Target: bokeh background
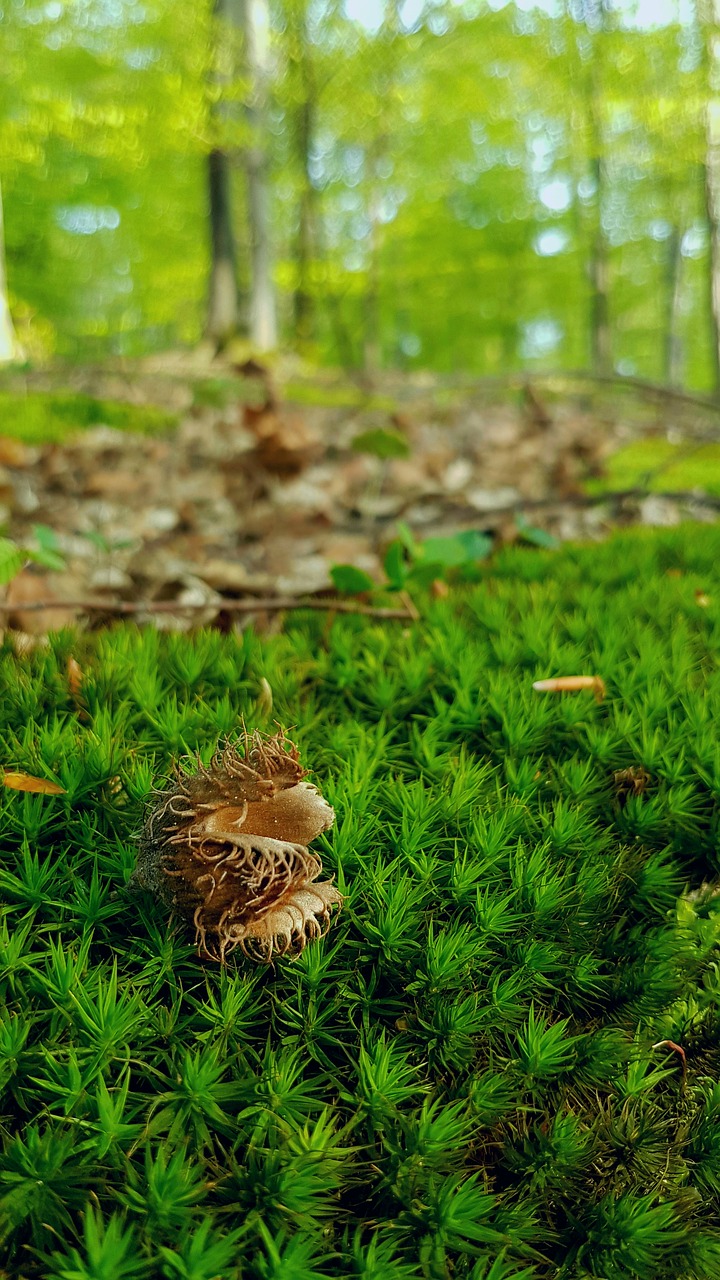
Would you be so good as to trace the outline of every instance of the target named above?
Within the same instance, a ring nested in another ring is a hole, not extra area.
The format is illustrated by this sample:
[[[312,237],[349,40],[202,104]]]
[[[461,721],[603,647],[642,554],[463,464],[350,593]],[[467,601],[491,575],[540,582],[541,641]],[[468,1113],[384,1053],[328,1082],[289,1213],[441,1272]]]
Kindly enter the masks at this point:
[[[720,391],[720,57],[713,0],[520,0],[215,0],[1,0],[0,165],[9,306],[25,354],[89,359],[146,353],[210,338],[221,345],[232,331],[248,332],[258,347],[293,346],[320,365],[491,374],[525,368],[581,368],[639,376],[710,392]]]

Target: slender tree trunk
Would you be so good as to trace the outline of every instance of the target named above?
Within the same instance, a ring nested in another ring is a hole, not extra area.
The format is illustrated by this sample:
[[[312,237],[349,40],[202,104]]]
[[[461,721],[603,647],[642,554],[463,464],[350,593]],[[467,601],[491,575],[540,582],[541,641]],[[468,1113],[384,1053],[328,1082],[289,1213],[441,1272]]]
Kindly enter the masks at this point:
[[[275,292],[272,275],[273,264],[268,181],[268,146],[267,107],[269,71],[269,43],[270,23],[267,0],[244,0],[243,14],[247,65],[251,84],[247,115],[252,134],[251,142],[245,153],[251,262],[250,309],[250,337],[258,351],[268,351],[276,348],[278,339]]]
[[[238,330],[240,317],[235,242],[232,222],[231,165],[228,153],[216,148],[208,155],[208,178],[211,257],[207,325],[207,334],[221,346]]]
[[[378,130],[367,151],[369,186],[367,211],[370,228],[368,239],[369,256],[366,292],[364,302],[364,335],[363,350],[364,372],[370,377],[379,370],[382,359],[382,343],[380,310],[381,278],[380,254],[382,241],[381,226],[382,195],[384,162],[387,158],[391,133],[390,106],[396,70],[396,46],[399,30],[398,0],[385,0],[382,28],[380,34],[380,55],[383,60],[378,78],[377,95],[379,106]]]
[[[593,371],[600,374],[610,373],[612,367],[612,348],[609,294],[610,278],[608,245],[603,225],[603,210],[605,202],[606,173],[602,153],[603,142],[600,115],[599,93],[594,74],[591,75],[589,110],[593,151],[592,170],[595,187],[595,221],[589,266],[591,285],[591,313],[590,322],[591,344],[591,360]]]
[[[708,104],[706,134],[706,159],[704,167],[704,181],[705,203],[709,242],[709,307],[711,331],[712,386],[714,395],[720,399],[720,120],[712,102]]]
[[[368,213],[370,228],[368,239],[369,257],[367,275],[367,283],[364,304],[364,331],[363,358],[364,372],[370,377],[380,369],[382,354],[380,312],[380,232],[381,180],[377,170],[385,148],[385,138],[378,138],[376,147],[370,157],[371,177],[371,189],[368,204]]]
[[[206,333],[218,346],[222,346],[238,331],[240,324],[240,300],[237,279],[237,259],[233,220],[232,183],[232,158],[226,149],[217,146],[209,153],[207,166],[210,244],[211,254]],[[214,9],[218,62],[223,68],[215,73],[219,84],[229,84],[236,74],[232,44],[232,33],[238,26],[238,13],[232,0],[215,0]],[[226,118],[228,111],[227,103],[222,103],[217,109],[219,127]]]
[[[0,189],[0,363],[9,363],[23,359],[24,354],[16,336],[10,312],[8,296],[5,256],[4,228],[2,194]]]
[[[709,313],[711,337],[712,385],[714,395],[720,399],[720,101],[714,87],[720,64],[720,51],[718,47],[720,20],[720,0],[697,0],[697,18],[701,31],[706,88],[708,94],[705,118],[705,160],[703,168],[703,180],[706,218],[709,238],[708,273]]]
[[[606,200],[605,190],[607,177],[604,156],[604,134],[602,116],[603,94],[600,40],[607,26],[607,0],[567,0],[567,13],[578,24],[577,45],[582,75],[584,124],[589,144],[588,164],[594,187],[593,215],[587,269],[590,284],[589,337],[591,367],[595,373],[606,374],[612,370],[612,336],[610,316],[610,274],[609,247],[603,224],[603,211]]]
[[[310,286],[310,273],[313,254],[313,227],[315,219],[314,200],[315,193],[310,174],[310,153],[314,116],[314,102],[307,96],[298,109],[297,142],[301,173],[301,187],[298,206],[298,225],[295,246],[295,255],[297,279],[293,302],[295,331],[298,342],[302,345],[311,340],[314,326],[313,301]]]
[[[663,371],[665,380],[670,386],[681,386],[683,379],[683,347],[680,331],[680,322],[683,286],[682,259],[681,249],[683,234],[681,226],[674,224],[668,242],[666,264],[666,314]]]

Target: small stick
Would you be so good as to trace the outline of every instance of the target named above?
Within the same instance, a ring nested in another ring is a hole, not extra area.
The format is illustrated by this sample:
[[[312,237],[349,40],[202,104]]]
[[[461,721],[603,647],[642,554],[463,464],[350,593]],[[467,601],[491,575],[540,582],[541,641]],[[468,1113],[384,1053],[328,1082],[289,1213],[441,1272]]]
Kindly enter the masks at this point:
[[[533,683],[533,689],[542,692],[573,692],[588,689],[594,691],[597,701],[602,701],[605,695],[605,684],[601,677],[589,675],[581,675],[579,676],[561,676],[537,681]]]
[[[672,1040],[667,1039],[653,1044],[652,1048],[657,1049],[661,1047],[666,1047],[674,1052],[680,1057],[682,1074],[682,1086],[685,1086],[687,1074],[687,1060],[684,1048]]]
[[[331,599],[304,600],[293,597],[267,597],[269,598],[231,599],[222,598],[203,602],[184,603],[177,601],[103,601],[82,599],[72,600],[52,600],[17,603],[0,602],[0,614],[10,614],[16,612],[38,612],[46,609],[131,615],[142,613],[170,613],[214,609],[218,612],[248,613],[262,611],[277,611],[302,609],[357,614],[378,618],[412,621],[417,619],[417,610],[377,607],[354,602]]]

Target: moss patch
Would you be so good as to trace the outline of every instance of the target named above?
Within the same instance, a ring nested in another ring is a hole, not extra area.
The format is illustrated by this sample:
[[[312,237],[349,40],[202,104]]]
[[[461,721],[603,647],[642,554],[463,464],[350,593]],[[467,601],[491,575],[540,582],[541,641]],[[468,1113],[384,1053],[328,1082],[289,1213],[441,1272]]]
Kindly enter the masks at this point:
[[[45,393],[35,392],[24,395],[0,392],[0,435],[11,436],[30,444],[61,443],[77,431],[99,425],[105,425],[124,430],[153,433],[171,428],[177,421],[176,416],[151,405],[135,405],[124,402],[104,400],[78,393]]]
[[[276,1277],[464,1277],[482,1280],[601,1276],[616,1280],[717,1276],[720,1263],[720,897],[686,894],[718,875],[720,668],[720,529],[623,534],[602,546],[549,553],[509,549],[485,570],[484,582],[426,606],[423,621],[410,627],[294,613],[277,638],[205,633],[179,638],[126,626],[96,636],[62,633],[29,660],[6,654],[0,672],[0,731],[5,764],[60,783],[60,797],[0,791],[0,1003],[0,1231],[7,1274],[27,1276]],[[294,961],[202,967],[185,928],[170,925],[162,903],[126,892],[149,786],[186,750],[208,760],[219,735],[236,732],[242,715],[250,728],[287,724],[338,820],[316,844],[347,902],[327,937]],[[553,674],[601,674],[608,696],[536,694],[533,681]],[[84,672],[79,694],[71,691],[69,656]],[[261,676],[274,692],[269,716]]]

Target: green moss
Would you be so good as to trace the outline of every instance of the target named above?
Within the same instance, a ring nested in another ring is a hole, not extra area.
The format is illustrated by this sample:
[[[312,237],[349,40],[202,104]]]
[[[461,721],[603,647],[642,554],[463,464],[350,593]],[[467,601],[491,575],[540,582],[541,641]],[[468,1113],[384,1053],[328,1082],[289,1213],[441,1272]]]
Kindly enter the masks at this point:
[[[690,444],[674,445],[663,439],[650,437],[634,442],[621,449],[608,460],[608,475],[601,481],[592,482],[587,488],[594,493],[647,486],[654,491],[683,491],[698,488],[714,495],[720,494],[720,444],[710,443],[698,448]]]
[[[7,649],[0,670],[0,730],[4,763],[61,782],[65,796],[2,794],[0,874],[0,1229],[5,1271],[27,1277],[317,1277],[668,1280],[717,1277],[720,1254],[720,898],[684,893],[718,876],[720,811],[720,528],[627,533],[600,547],[568,547],[555,554],[510,548],[483,569],[483,582],[422,606],[423,621],[411,627],[348,616],[290,615],[283,634],[168,636],[124,626],[99,634],[53,636],[50,649],[19,661]],[[145,799],[179,752],[208,752],[244,718],[251,727],[288,724],[338,820],[317,843],[348,902],[325,941],[265,970],[240,961],[224,971],[200,965],[184,930],[152,899],[126,892]],[[560,673],[602,675],[608,694],[539,695],[532,681]],[[620,795],[613,774],[641,765],[650,777],[646,789]],[[84,671],[81,712],[68,689],[67,661],[72,654]],[[274,690],[273,712],[262,712],[261,676]]]
[[[169,429],[176,423],[176,416],[151,405],[135,405],[118,401],[102,400],[78,393],[62,392],[45,393],[35,392],[24,395],[0,392],[0,434],[17,438],[31,444],[60,443],[77,431],[102,424],[123,430],[153,433]]]

